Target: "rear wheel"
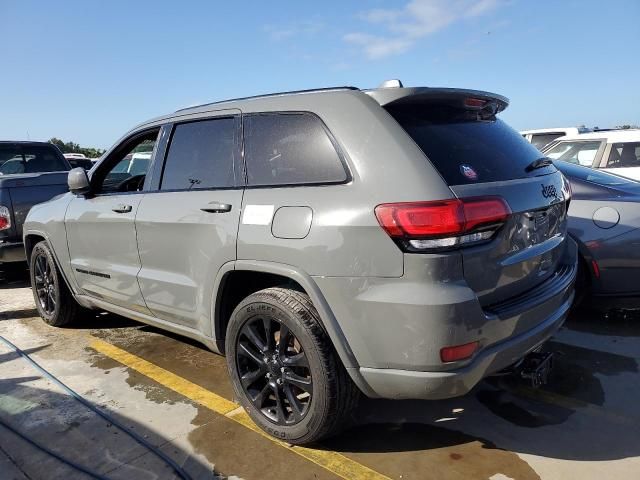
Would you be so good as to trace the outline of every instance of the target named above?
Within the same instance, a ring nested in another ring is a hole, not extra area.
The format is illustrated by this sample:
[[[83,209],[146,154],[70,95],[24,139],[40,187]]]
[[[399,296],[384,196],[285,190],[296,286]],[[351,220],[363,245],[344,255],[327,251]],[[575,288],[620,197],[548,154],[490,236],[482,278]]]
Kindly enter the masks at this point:
[[[43,320],[50,325],[60,327],[71,323],[83,309],[75,300],[68,289],[57,267],[49,246],[44,240],[34,246],[30,259],[30,278],[36,307]]]
[[[250,295],[235,308],[227,329],[226,352],[229,371],[237,398],[256,424],[272,435],[293,444],[310,443],[335,434],[345,426],[358,399],[359,393],[337,356],[321,325],[317,312],[306,294],[285,288],[269,288]]]

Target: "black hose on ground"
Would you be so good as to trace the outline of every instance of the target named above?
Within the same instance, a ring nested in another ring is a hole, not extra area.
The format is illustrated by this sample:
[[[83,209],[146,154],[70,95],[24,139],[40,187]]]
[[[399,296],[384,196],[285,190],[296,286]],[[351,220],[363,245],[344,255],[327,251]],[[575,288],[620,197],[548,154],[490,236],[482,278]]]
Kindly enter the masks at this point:
[[[189,474],[174,461],[160,450],[154,447],[142,437],[119,422],[101,410],[62,382],[41,366],[27,354],[7,339],[0,335],[0,341],[8,347],[12,349],[26,360],[43,375],[89,409],[111,424],[128,434],[128,435],[171,467],[178,476],[184,480],[192,480]],[[85,468],[70,461],[32,440],[20,433],[0,419],[0,424],[7,428],[31,444],[53,456],[62,462],[95,478],[102,480],[107,478],[90,472]]]

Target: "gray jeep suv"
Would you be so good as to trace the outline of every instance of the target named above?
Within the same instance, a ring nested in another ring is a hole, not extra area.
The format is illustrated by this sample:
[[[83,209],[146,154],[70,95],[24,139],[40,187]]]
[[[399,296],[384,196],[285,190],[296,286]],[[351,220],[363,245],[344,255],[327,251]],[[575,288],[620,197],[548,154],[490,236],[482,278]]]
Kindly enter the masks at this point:
[[[24,227],[24,241],[31,264],[31,279],[38,311],[50,325],[67,325],[85,308],[106,310],[201,341],[214,351],[225,354],[237,398],[260,428],[293,444],[309,443],[337,432],[344,425],[361,392],[370,397],[402,399],[441,399],[465,394],[484,377],[511,366],[537,348],[561,326],[572,302],[577,247],[566,235],[568,188],[562,175],[523,138],[495,116],[509,104],[506,98],[487,92],[440,88],[404,88],[400,86],[367,90],[335,88],[252,97],[193,107],[145,122],[124,135],[89,174],[78,168],[69,173],[70,193],[32,208]],[[147,160],[140,168],[130,169],[134,154]]]

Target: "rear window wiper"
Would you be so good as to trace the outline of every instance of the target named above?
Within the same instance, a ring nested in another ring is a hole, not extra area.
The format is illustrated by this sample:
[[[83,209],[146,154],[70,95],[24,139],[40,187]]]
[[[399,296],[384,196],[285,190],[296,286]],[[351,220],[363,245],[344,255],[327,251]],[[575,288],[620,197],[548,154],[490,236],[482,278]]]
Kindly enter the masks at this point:
[[[546,167],[546,166],[553,165],[553,162],[551,158],[547,157],[542,157],[530,163],[525,169],[526,172],[530,172],[536,169]]]

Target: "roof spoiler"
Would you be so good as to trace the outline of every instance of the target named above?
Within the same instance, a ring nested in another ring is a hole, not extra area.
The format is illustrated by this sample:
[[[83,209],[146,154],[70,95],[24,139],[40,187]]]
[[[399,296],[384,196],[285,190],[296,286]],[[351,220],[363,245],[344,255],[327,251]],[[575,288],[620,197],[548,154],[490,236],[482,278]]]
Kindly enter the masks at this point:
[[[453,105],[458,105],[462,108],[469,109],[476,109],[480,110],[484,108],[489,104],[495,105],[495,113],[502,111],[509,105],[509,101],[506,97],[493,93],[482,91],[464,89],[446,88],[414,87],[410,88],[382,88],[363,91],[384,107],[386,107],[425,103],[433,104],[438,103]]]

